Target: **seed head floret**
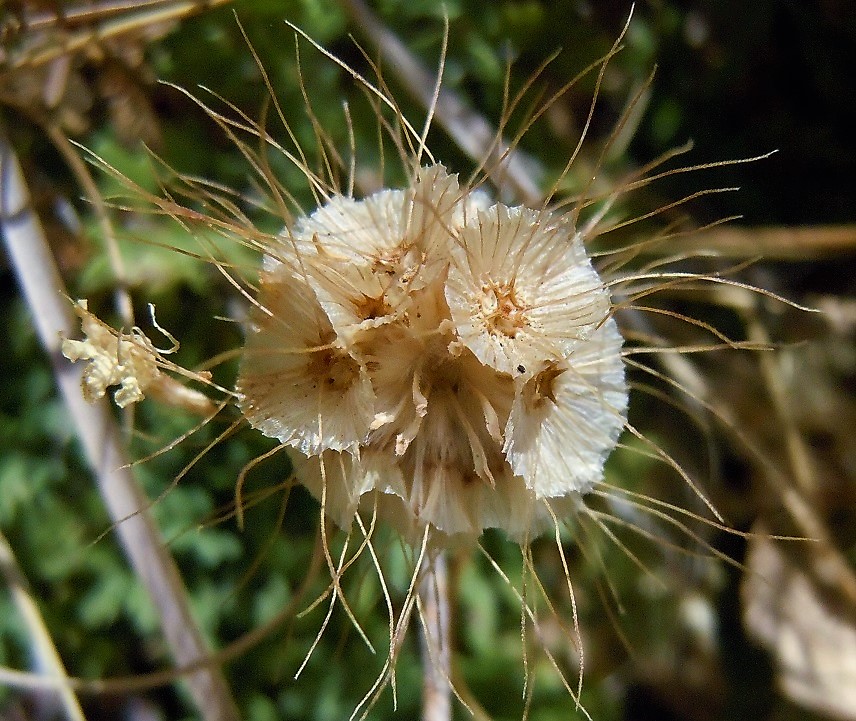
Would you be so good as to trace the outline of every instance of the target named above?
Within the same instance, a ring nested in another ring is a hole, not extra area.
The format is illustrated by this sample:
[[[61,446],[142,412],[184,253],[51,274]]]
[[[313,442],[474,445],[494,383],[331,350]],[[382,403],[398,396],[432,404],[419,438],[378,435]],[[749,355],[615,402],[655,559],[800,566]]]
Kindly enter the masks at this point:
[[[265,434],[310,455],[316,455],[325,450],[356,449],[365,437],[373,416],[374,396],[367,372],[360,362],[338,343],[332,326],[312,290],[296,269],[269,259],[260,280],[259,295],[265,306],[253,309],[244,350],[244,360],[237,388],[240,395],[239,405],[250,423]]]
[[[607,317],[610,307],[609,296],[587,256],[581,240],[570,226],[545,211],[495,205],[480,213],[462,229],[452,253],[446,295],[451,313],[463,341],[483,363],[505,373],[518,374],[521,364],[525,369],[524,374],[534,373],[543,362],[565,358],[578,340],[583,340]]]
[[[571,224],[548,212],[488,203],[484,192],[465,189],[440,164],[420,169],[409,188],[381,191],[363,200],[336,195],[311,215],[298,220],[270,246],[250,326],[239,381],[243,410],[252,425],[300,451],[298,477],[325,505],[326,513],[346,527],[361,504],[369,502],[407,534],[419,539],[427,526],[447,536],[477,537],[486,527],[499,527],[518,539],[552,526],[551,508],[590,489],[602,476],[604,462],[625,423],[627,394],[621,357],[621,339],[610,313],[610,298]]]
[[[504,452],[514,472],[526,478],[528,486],[540,497],[559,497],[567,494],[569,488],[586,493],[601,479],[606,458],[614,446],[623,427],[627,409],[627,393],[621,356],[622,339],[613,318],[609,318],[585,340],[579,342],[563,360],[546,362],[531,378],[518,380],[518,389],[505,431]]]

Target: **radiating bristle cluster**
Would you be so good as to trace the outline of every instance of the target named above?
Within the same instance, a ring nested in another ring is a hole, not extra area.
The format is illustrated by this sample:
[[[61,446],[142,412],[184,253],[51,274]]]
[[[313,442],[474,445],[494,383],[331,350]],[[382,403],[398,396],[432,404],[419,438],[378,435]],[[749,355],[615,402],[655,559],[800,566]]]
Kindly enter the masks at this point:
[[[610,312],[610,297],[587,256],[582,241],[568,221],[549,212],[489,203],[485,193],[466,189],[439,164],[419,169],[409,188],[379,192],[362,200],[336,195],[310,216],[301,218],[268,249],[250,325],[238,385],[241,408],[253,426],[300,452],[299,478],[324,504],[327,515],[348,528],[361,502],[370,504],[412,537],[430,527],[448,536],[476,536],[489,527],[504,528],[513,538],[525,538],[551,524],[550,506],[578,497],[601,479],[605,460],[624,426],[627,400],[619,332]]]

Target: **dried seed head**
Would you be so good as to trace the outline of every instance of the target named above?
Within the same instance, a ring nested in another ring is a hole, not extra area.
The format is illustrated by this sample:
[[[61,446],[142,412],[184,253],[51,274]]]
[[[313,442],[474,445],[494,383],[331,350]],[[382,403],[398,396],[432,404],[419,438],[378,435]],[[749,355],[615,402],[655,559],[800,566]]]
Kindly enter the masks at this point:
[[[539,497],[553,497],[565,495],[569,486],[583,492],[589,490],[601,477],[606,458],[614,446],[623,427],[627,406],[627,391],[621,354],[622,340],[614,320],[609,318],[583,341],[579,342],[564,359],[543,364],[540,370],[524,382],[518,381],[518,389],[505,431],[504,451],[514,472],[522,476]]]
[[[241,395],[239,406],[251,423],[265,434],[310,455],[317,455],[326,450],[355,450],[366,435],[373,417],[374,395],[365,367],[346,349],[337,344],[335,331],[312,289],[293,269],[282,263],[268,262],[268,268],[261,276],[260,295],[265,307],[254,312],[245,348],[245,363],[237,389]]]
[[[486,527],[499,527],[519,540],[552,524],[545,498],[554,506],[587,491],[602,478],[603,464],[624,425],[627,396],[618,330],[610,314],[610,299],[572,226],[547,212],[484,202],[486,195],[463,188],[440,164],[420,169],[409,189],[381,191],[363,200],[337,195],[308,217],[301,218],[269,249],[249,330],[238,384],[242,409],[253,426],[301,452],[297,477],[325,503],[325,512],[342,526],[349,526],[361,503],[371,503],[408,535],[420,537],[426,525],[446,536],[477,537]]]

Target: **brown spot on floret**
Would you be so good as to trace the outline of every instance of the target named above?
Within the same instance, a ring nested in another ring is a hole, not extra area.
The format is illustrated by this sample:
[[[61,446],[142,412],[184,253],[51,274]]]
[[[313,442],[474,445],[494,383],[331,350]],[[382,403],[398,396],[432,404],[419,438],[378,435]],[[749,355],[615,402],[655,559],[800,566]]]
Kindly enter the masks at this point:
[[[358,318],[362,320],[367,320],[380,318],[391,313],[391,308],[387,302],[384,293],[376,297],[363,296],[355,307],[355,312]]]
[[[550,362],[538,373],[525,383],[523,390],[523,400],[530,409],[538,408],[547,400],[557,404],[555,384],[556,379],[564,373],[567,369],[559,367],[557,362]]]

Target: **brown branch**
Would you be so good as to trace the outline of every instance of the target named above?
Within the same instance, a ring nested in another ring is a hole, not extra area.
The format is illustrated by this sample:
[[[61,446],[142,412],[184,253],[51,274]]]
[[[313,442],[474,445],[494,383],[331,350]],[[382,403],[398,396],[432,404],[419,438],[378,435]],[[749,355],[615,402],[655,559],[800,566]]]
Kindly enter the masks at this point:
[[[86,3],[79,3],[73,7],[65,8],[61,14],[51,11],[36,14],[26,20],[26,30],[49,30],[56,25],[71,19],[73,25],[84,25],[59,41],[50,43],[43,47],[37,46],[10,57],[8,63],[11,67],[36,66],[49,62],[61,56],[77,52],[95,41],[101,41],[146,27],[179,19],[200,11],[226,3],[231,0],[145,0],[141,2],[131,2],[105,3],[102,8]],[[103,10],[104,21],[87,26],[83,24],[99,17],[99,9]]]

